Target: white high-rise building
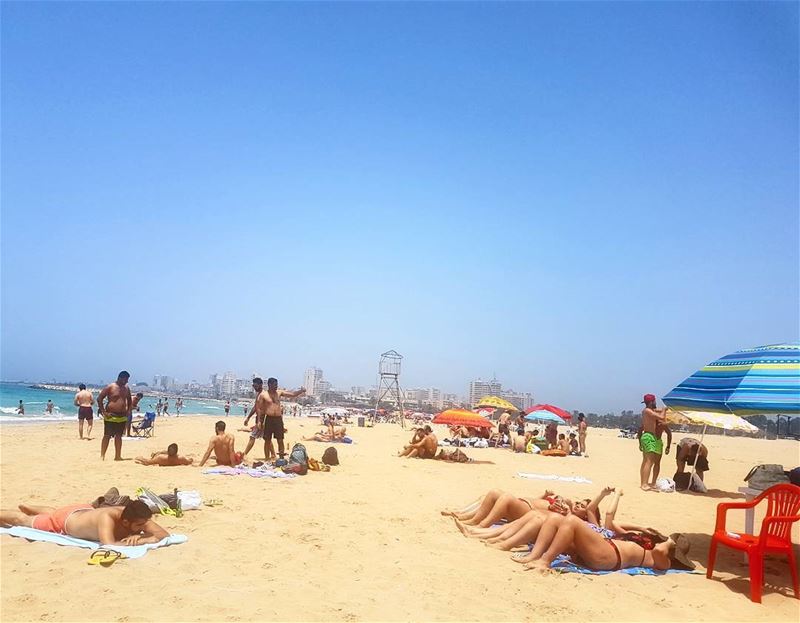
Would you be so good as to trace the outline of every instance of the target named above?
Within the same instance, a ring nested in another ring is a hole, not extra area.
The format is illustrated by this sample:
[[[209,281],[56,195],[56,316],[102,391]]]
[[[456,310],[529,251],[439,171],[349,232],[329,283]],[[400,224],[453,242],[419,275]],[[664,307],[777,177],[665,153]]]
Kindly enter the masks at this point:
[[[222,377],[220,385],[220,390],[223,396],[229,397],[234,395],[236,388],[236,377],[234,373],[229,371],[225,373]]]
[[[490,381],[484,381],[480,379],[477,379],[469,383],[469,389],[468,398],[470,406],[474,406],[480,398],[488,395],[499,396],[502,392],[502,383],[495,378]]]
[[[519,410],[526,410],[534,405],[535,402],[533,394],[528,392],[516,392],[512,390],[506,390],[499,395],[501,397],[515,405]]]
[[[321,390],[319,386],[323,379],[323,370],[315,367],[310,367],[305,371],[304,380],[304,385],[307,395],[312,396],[318,396]]]

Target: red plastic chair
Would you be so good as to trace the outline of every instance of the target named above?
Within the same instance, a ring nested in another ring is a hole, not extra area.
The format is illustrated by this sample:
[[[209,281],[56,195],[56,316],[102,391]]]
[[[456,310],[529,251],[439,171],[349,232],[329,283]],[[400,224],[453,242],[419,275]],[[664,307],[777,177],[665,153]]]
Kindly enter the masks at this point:
[[[791,540],[791,532],[792,524],[800,519],[800,486],[789,484],[778,484],[766,490],[750,502],[738,503],[720,503],[717,508],[716,525],[710,548],[707,569],[707,579],[712,577],[717,547],[720,544],[745,552],[748,556],[751,591],[751,601],[761,603],[763,579],[763,560],[766,554],[773,553],[785,554],[788,558],[792,577],[795,598],[800,599],[800,587],[798,583],[798,571]],[[747,509],[757,506],[763,499],[767,500],[767,512],[761,526],[761,533],[757,535],[730,532],[726,530],[726,514],[729,509]]]

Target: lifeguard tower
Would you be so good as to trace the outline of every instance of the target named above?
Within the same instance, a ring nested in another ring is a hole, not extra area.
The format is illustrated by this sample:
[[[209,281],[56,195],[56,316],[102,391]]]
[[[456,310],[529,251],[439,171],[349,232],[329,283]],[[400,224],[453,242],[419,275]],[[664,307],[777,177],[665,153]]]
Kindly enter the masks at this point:
[[[402,394],[399,384],[399,377],[401,370],[402,355],[393,350],[389,350],[381,355],[379,366],[379,379],[375,410],[376,415],[381,401],[388,397],[388,401],[396,404],[400,414],[400,424],[404,429],[404,410]]]

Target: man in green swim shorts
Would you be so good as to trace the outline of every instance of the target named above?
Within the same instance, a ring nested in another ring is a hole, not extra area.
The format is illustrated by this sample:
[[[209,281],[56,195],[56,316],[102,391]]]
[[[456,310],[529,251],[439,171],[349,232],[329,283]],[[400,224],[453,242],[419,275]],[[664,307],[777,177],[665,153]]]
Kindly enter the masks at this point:
[[[645,407],[642,412],[640,446],[643,456],[640,472],[640,483],[641,489],[646,491],[655,490],[649,483],[651,474],[655,465],[660,462],[663,451],[663,443],[660,437],[662,432],[659,428],[665,426],[666,408],[656,409],[656,397],[652,394],[645,394],[643,401]]]

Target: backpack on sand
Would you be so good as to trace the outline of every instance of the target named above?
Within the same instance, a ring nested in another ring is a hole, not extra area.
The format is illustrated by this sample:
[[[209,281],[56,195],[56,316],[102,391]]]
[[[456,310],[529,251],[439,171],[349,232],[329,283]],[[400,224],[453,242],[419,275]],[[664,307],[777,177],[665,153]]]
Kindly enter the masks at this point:
[[[305,475],[308,470],[308,456],[304,445],[297,443],[293,446],[289,456],[287,465],[282,468],[285,473],[292,473],[301,475]]]
[[[324,451],[322,458],[322,462],[327,465],[332,465],[334,466],[339,465],[338,454],[336,447],[329,447]]]

